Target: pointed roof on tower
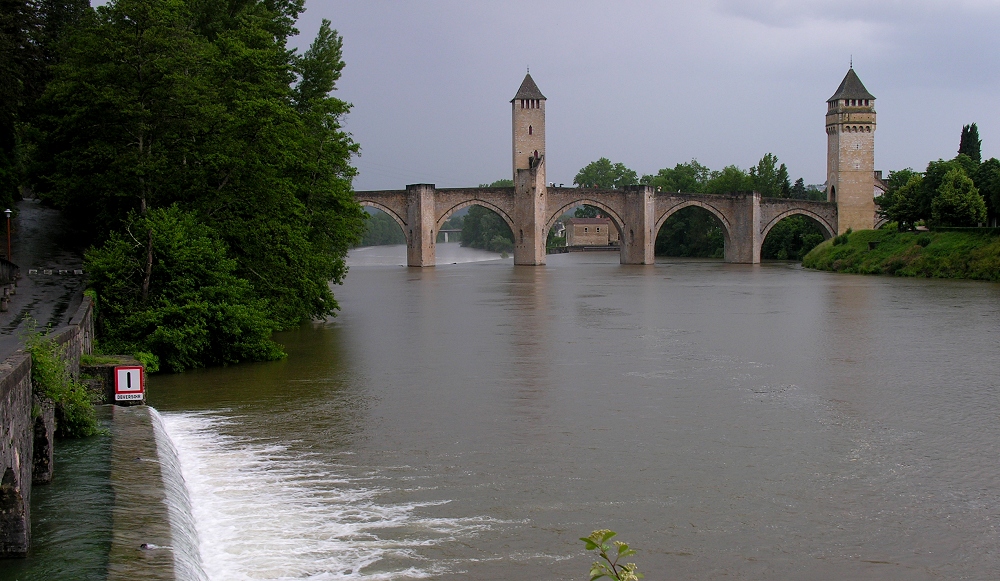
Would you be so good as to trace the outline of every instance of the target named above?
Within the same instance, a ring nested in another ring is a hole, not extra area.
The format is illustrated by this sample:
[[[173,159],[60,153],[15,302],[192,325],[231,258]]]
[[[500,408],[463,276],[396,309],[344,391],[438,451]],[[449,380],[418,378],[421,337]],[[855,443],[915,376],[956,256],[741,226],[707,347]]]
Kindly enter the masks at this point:
[[[841,99],[875,99],[875,97],[869,93],[857,75],[852,67],[851,67],[834,95],[828,99],[828,102],[835,101]]]
[[[512,102],[522,99],[533,99],[546,100],[531,77],[529,72],[525,77],[515,96],[511,101]]]

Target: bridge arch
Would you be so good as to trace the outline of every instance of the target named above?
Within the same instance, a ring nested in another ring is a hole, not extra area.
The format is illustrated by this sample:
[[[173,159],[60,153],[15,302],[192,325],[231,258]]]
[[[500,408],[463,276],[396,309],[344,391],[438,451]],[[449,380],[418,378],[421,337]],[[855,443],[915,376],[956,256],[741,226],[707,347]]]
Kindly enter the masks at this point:
[[[592,206],[601,210],[607,214],[618,231],[620,240],[625,240],[624,229],[624,221],[621,217],[620,213],[606,203],[598,201],[592,198],[582,198],[565,203],[553,213],[551,213],[544,226],[543,232],[547,235],[550,230],[558,219],[562,215],[571,208],[582,204]]]
[[[394,210],[387,206],[374,201],[359,199],[358,201],[359,205],[375,208],[382,211],[387,214],[397,223],[404,234],[404,237],[407,233],[406,223],[402,219]]]
[[[479,205],[492,211],[501,217],[509,227],[512,233],[516,231],[513,220],[507,211],[493,203],[479,199],[472,199],[466,200],[454,205],[443,212],[441,216],[436,220],[435,229],[439,232],[444,224],[455,212],[474,205]]]
[[[731,248],[732,240],[732,227],[730,221],[723,212],[711,205],[699,200],[689,200],[680,203],[667,209],[663,214],[656,219],[653,231],[653,236],[654,240],[659,234],[661,228],[668,219],[682,209],[693,206],[705,209],[717,218],[722,227],[725,248]]]
[[[760,239],[760,244],[762,245],[768,234],[777,223],[786,218],[795,215],[801,215],[811,219],[819,225],[825,240],[835,236],[836,234],[836,226],[831,224],[823,217],[809,210],[800,208],[793,208],[780,213],[771,219],[762,229]]]

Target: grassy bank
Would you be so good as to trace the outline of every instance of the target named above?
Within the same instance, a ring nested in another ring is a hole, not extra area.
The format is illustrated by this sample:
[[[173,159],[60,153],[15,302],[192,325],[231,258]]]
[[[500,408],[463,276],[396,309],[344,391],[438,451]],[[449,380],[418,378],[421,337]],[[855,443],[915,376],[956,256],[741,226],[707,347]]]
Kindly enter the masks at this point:
[[[892,230],[865,230],[828,240],[819,245],[803,258],[803,267],[857,274],[887,274],[901,276],[946,278],[960,278],[1000,282],[1000,235],[988,231],[899,232]]]

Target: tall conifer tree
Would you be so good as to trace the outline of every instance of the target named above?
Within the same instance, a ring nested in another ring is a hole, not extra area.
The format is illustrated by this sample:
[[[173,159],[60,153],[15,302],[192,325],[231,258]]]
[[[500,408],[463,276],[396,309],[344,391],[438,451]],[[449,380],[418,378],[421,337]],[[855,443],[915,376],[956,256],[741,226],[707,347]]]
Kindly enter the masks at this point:
[[[979,137],[978,128],[976,123],[963,126],[958,153],[967,155],[978,164],[981,163],[981,141]]]

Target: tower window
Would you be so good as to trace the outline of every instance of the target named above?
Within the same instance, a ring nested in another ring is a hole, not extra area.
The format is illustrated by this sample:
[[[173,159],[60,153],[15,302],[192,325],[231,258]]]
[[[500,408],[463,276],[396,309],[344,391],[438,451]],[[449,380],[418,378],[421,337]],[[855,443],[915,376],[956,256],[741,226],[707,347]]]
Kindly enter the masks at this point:
[[[532,126],[529,125],[529,132],[528,130],[529,135],[531,135],[533,134],[533,130]]]

